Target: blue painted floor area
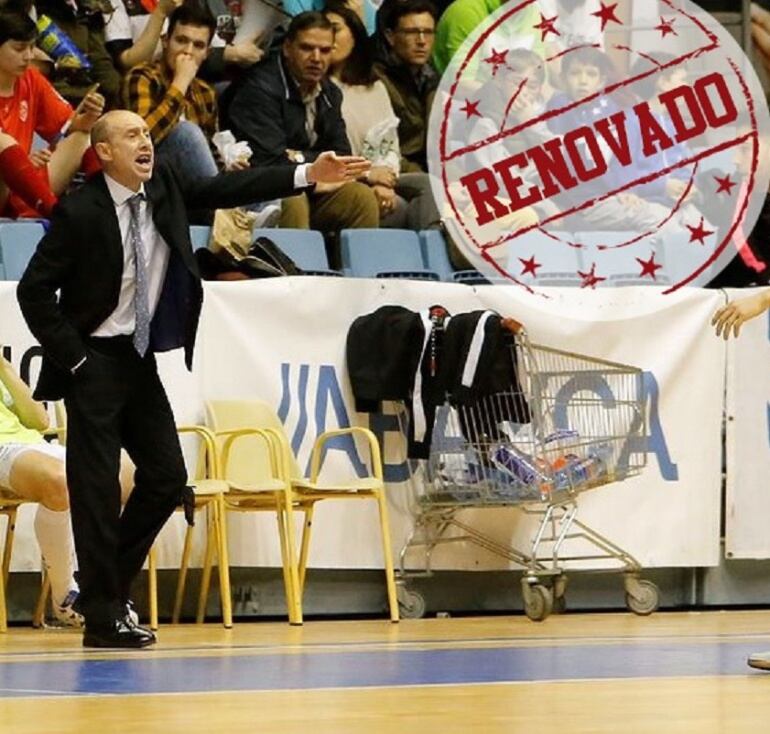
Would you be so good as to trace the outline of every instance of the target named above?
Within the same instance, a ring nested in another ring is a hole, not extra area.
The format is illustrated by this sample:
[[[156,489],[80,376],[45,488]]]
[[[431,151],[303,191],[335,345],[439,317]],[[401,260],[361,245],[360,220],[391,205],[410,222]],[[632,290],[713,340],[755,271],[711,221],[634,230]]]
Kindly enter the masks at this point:
[[[222,657],[144,658],[141,650],[116,660],[17,662],[0,665],[0,697],[75,694],[126,694],[305,689],[572,680],[737,675],[751,674],[745,663],[749,654],[756,651],[750,642],[735,642],[622,644],[493,649],[489,648],[339,652],[310,652],[297,654],[231,655],[227,650]]]

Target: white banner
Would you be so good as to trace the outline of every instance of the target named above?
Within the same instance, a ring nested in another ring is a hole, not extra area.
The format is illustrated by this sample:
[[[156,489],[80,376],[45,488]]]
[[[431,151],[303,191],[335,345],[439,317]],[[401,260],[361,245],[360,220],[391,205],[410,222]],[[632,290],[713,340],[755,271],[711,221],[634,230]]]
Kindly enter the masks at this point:
[[[489,307],[524,322],[534,342],[640,367],[644,370],[650,432],[648,465],[641,476],[581,495],[579,517],[633,553],[645,566],[707,566],[717,564],[719,548],[720,441],[725,349],[706,326],[711,314],[722,301],[722,294],[692,289],[667,297],[667,308],[640,316],[640,306],[651,293],[645,288],[596,291],[554,290],[550,299],[533,299],[515,287],[480,287],[435,283],[302,277],[233,284],[208,283],[193,376],[183,372],[181,353],[162,355],[161,370],[179,423],[202,420],[204,398],[262,398],[276,407],[304,469],[315,437],[323,430],[351,424],[369,426],[382,438],[389,488],[394,550],[398,551],[413,525],[411,509],[418,479],[410,481],[397,405],[385,404],[385,415],[356,414],[345,367],[345,338],[354,318],[389,303],[418,310],[439,303],[454,313]],[[322,502],[316,512],[310,563],[314,567],[375,568],[382,565],[374,503]],[[230,517],[232,564],[246,566],[279,565],[276,519],[265,512]],[[527,549],[532,528],[516,510],[466,510],[466,519],[495,539]],[[16,306],[13,284],[0,283],[1,343],[11,345],[13,363],[18,369],[34,347]],[[435,568],[504,569],[509,563],[465,543],[444,546],[435,556]],[[177,517],[161,534],[160,565],[177,566],[182,526]],[[350,472],[361,459],[358,447],[344,443],[328,453],[328,472]],[[27,568],[37,554],[31,534],[24,530],[16,544],[14,568]]]
[[[728,350],[726,388],[726,464],[727,474],[726,497],[726,526],[725,553],[729,558],[762,559],[770,557],[770,322],[767,314],[744,325],[739,339],[730,341]],[[751,291],[727,291],[730,299],[747,296]]]

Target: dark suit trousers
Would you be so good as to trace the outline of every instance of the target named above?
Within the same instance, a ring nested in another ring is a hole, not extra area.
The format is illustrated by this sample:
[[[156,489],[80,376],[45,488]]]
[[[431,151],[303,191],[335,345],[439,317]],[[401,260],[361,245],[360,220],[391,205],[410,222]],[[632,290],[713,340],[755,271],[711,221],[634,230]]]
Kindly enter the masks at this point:
[[[80,605],[89,627],[106,626],[122,615],[121,606],[128,598],[131,583],[140,570],[152,543],[179,501],[186,482],[186,471],[171,409],[158,375],[154,355],[148,353],[143,359],[135,351],[130,337],[88,339],[88,359],[75,374],[65,399],[68,417],[67,436],[67,471],[73,528],[79,568],[81,592]],[[135,487],[121,515],[119,475],[121,446],[125,448],[136,466]]]

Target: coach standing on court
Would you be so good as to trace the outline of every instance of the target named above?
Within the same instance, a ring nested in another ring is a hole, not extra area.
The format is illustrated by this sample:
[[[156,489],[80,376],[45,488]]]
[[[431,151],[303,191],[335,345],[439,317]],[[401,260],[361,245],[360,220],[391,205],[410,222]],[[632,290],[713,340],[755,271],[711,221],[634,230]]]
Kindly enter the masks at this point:
[[[17,289],[18,299],[25,319],[44,351],[36,399],[64,399],[68,416],[67,471],[81,590],[78,606],[86,621],[83,644],[87,647],[144,647],[156,642],[153,632],[134,624],[127,605],[130,588],[156,536],[185,492],[186,472],[171,409],[157,372],[154,353],[184,347],[189,370],[203,293],[189,237],[186,208],[232,207],[259,200],[281,198],[319,182],[332,183],[353,181],[369,167],[363,159],[323,154],[311,165],[248,169],[192,182],[181,182],[169,167],[160,165],[153,174],[153,147],[145,121],[134,113],[118,109],[103,116],[92,129],[92,142],[104,170],[62,201],[54,211],[50,231],[43,237]],[[121,515],[119,476],[120,447],[124,446],[136,465],[135,488]]]

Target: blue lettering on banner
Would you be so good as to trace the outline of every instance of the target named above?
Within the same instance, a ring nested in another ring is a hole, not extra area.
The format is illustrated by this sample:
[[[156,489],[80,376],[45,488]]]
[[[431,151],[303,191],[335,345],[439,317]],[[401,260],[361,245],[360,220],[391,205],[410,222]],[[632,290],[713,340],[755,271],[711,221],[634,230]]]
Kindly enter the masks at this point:
[[[398,434],[398,440],[405,444],[406,440],[406,423],[408,419],[405,408],[401,406],[400,412],[393,414],[386,414],[381,412],[369,414],[370,429],[375,435],[384,453],[385,439],[385,434],[389,432]],[[383,472],[384,480],[389,483],[398,483],[408,481],[416,470],[417,460],[406,460],[396,463],[386,463],[383,459]]]
[[[618,461],[619,466],[628,466],[632,454],[652,453],[656,457],[662,478],[666,481],[679,481],[678,465],[672,461],[660,419],[659,408],[659,386],[653,373],[646,371],[642,373],[642,404],[649,415],[649,434],[641,436],[637,434],[643,426],[644,416],[638,413],[634,414],[628,427],[629,436],[624,443]],[[567,408],[572,398],[579,392],[591,392],[599,397],[603,408],[608,411],[615,409],[617,402],[607,381],[599,373],[588,373],[576,376],[565,383],[558,392],[555,399],[554,423],[556,428],[568,428]]]
[[[327,430],[326,419],[330,408],[336,419],[336,427],[349,428],[351,424],[335,368],[331,365],[319,365],[318,370],[318,378],[316,392],[313,401],[315,425],[315,438]],[[291,448],[296,455],[307,433],[308,427],[308,387],[310,372],[310,365],[306,364],[299,365],[296,393],[292,391],[291,379],[291,365],[284,362],[281,366],[282,394],[277,413],[280,420],[285,426],[294,395],[298,403],[298,419],[291,438]],[[368,474],[367,466],[360,457],[351,434],[331,438],[325,443],[321,459],[322,464],[328,450],[341,451],[346,454],[357,476],[362,478]],[[305,468],[305,476],[310,474],[310,458]]]
[[[292,381],[292,365],[284,362],[281,366],[282,394],[278,409],[279,418],[286,425],[293,401],[297,401],[296,420],[291,439],[291,447],[296,455],[309,430],[309,410],[313,412],[315,437],[327,430],[327,416],[331,410],[338,428],[348,428],[351,424],[336,369],[333,365],[318,365],[317,385],[314,397],[308,394],[311,366],[305,363],[295,367],[296,381]],[[634,413],[628,427],[629,437],[624,441],[619,460],[621,466],[629,464],[632,455],[653,454],[656,458],[662,478],[666,481],[679,481],[678,465],[672,461],[659,413],[659,386],[652,372],[642,372],[641,403],[649,416],[647,435],[637,435],[644,424],[644,414]],[[578,392],[589,392],[598,396],[604,410],[611,411],[616,408],[617,400],[606,379],[596,372],[576,376],[562,385],[555,398],[554,424],[556,428],[568,428],[568,406]],[[396,414],[372,413],[369,417],[370,429],[375,435],[381,447],[385,446],[385,433],[396,433],[404,441],[406,420],[405,409]],[[365,476],[368,470],[357,449],[352,436],[344,435],[328,440],[324,453],[333,449],[346,454],[357,476]],[[413,474],[415,462],[406,459],[398,463],[384,463],[383,468],[385,482],[396,483],[407,481]],[[447,435],[447,413],[439,409],[433,433],[434,450],[448,451],[450,442],[462,440]],[[770,405],[768,411],[768,424],[770,427]]]

